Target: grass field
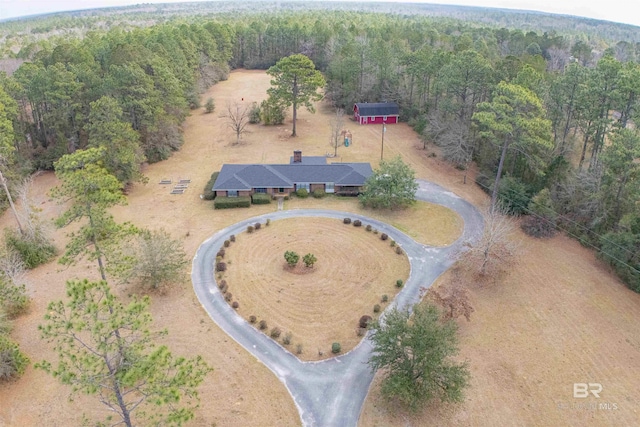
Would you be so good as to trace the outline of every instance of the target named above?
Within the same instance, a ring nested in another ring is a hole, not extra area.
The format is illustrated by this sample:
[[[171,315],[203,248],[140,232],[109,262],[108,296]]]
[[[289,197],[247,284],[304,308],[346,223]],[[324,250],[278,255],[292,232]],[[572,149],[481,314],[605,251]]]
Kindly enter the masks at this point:
[[[381,298],[385,293],[391,300],[397,292],[396,280],[406,281],[409,274],[409,265],[406,255],[397,255],[388,242],[380,240],[379,236],[335,219],[321,218],[297,218],[275,221],[252,234],[242,233],[226,251],[225,258],[230,264],[223,277],[228,283],[234,299],[241,303],[238,312],[246,319],[253,315],[268,322],[267,334],[274,326],[282,329],[281,340],[288,331],[294,337],[288,348],[293,354],[298,344],[303,345],[303,353],[297,356],[303,360],[316,360],[331,357],[332,342],[340,342],[343,353],[351,350],[362,339],[356,335],[360,315],[378,316],[373,312],[373,305],[379,304],[384,308]],[[300,255],[299,266],[292,270],[287,267],[283,254],[290,249]],[[313,268],[304,267],[302,256],[312,252],[318,260]]]
[[[485,426],[508,425],[639,425],[640,367],[640,296],[626,289],[590,251],[564,236],[539,241],[518,234],[525,254],[501,284],[483,285],[468,284],[474,311],[470,322],[460,321],[461,357],[469,362],[472,378],[467,400],[461,405],[434,405],[415,415],[388,409],[373,386],[364,408],[359,426],[389,426],[460,425]],[[286,162],[295,148],[310,156],[329,153],[330,109],[321,105],[316,114],[299,111],[298,138],[290,138],[291,123],[276,127],[252,126],[240,145],[232,145],[235,138],[219,115],[227,101],[261,101],[271,79],[264,72],[239,70],[202,96],[215,98],[218,111],[208,115],[197,109],[184,123],[185,145],[169,160],[146,167],[149,184],[134,186],[128,197],[129,205],[112,210],[117,219],[152,228],[163,228],[182,241],[190,257],[202,241],[217,230],[243,219],[275,210],[275,204],[218,212],[199,196],[211,173],[226,162]],[[202,403],[191,426],[297,426],[300,422],[295,404],[276,377],[215,326],[196,302],[186,270],[183,283],[153,295],[151,308],[157,328],[168,328],[167,342],[176,354],[201,354],[215,370],[201,387]],[[83,411],[93,417],[105,412],[95,398],[79,396],[69,403],[69,389],[31,366],[20,381],[0,386],[0,426],[79,426]],[[13,335],[34,362],[54,357],[50,348],[38,339],[38,329],[49,301],[64,298],[64,281],[76,277],[96,278],[96,267],[89,262],[66,268],[52,263],[28,273],[33,304],[30,313],[16,321]],[[473,183],[473,169],[464,185],[463,174],[440,160],[436,147],[423,150],[418,136],[405,124],[387,126],[385,137],[385,158],[399,155],[416,170],[417,177],[434,181],[481,207],[488,199]],[[425,244],[447,244],[460,226],[454,216],[431,224],[433,216],[417,213],[383,214],[378,218],[389,222]],[[338,161],[369,161],[376,168],[380,152],[381,129],[348,122],[346,126],[353,134],[353,146],[338,149]],[[51,172],[36,176],[32,195],[45,216],[52,218],[62,210],[47,194],[57,182]],[[599,382],[604,386],[600,399],[573,399],[572,388],[575,382]],[[170,195],[168,187],[157,184],[162,179],[190,178],[192,182],[185,195]],[[587,410],[574,406],[583,402],[616,403],[618,410]],[[289,200],[287,208],[318,207],[324,200]],[[356,201],[329,201],[336,209],[360,212]],[[65,229],[55,233],[57,247],[65,246]],[[5,214],[0,225],[13,226],[12,219]],[[125,299],[131,290],[121,287],[118,291]],[[449,227],[449,232],[441,233],[442,227]]]

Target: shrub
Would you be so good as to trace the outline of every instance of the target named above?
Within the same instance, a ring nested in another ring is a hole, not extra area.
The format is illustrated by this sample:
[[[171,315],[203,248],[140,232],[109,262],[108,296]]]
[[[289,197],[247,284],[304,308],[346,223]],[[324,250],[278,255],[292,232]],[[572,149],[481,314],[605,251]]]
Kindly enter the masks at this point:
[[[237,309],[239,308],[239,303],[238,301],[234,301],[232,304],[232,308]]]
[[[251,324],[255,324],[257,320],[257,317],[254,315],[250,315],[249,317],[249,321]]]
[[[301,188],[296,190],[296,196],[298,196],[300,198],[307,198],[309,194],[307,190],[305,188]]]
[[[514,215],[519,215],[524,214],[531,200],[530,195],[530,190],[529,186],[517,178],[510,176],[504,176],[500,181],[498,193],[498,199],[509,214]]]
[[[226,293],[225,298],[226,301],[229,302],[232,300],[232,294],[233,293],[230,292]]]
[[[206,185],[205,185],[203,193],[203,199],[206,200],[214,200],[215,198],[215,193],[212,189],[218,177],[219,173],[218,171],[212,173],[210,178]]]
[[[367,232],[371,232],[372,230],[372,226],[369,224],[367,224],[365,228],[365,229]]]
[[[218,262],[216,265],[216,272],[222,272],[226,271],[227,267],[227,264],[223,262]]]
[[[301,344],[297,344],[296,347],[296,354],[302,354],[303,352],[303,345]]]
[[[249,123],[253,124],[257,124],[260,123],[261,119],[261,110],[259,105],[255,102],[253,102],[251,107],[249,111]]]
[[[478,173],[475,180],[476,183],[485,193],[490,194],[492,193],[492,186],[494,178],[490,176],[493,173],[485,173],[482,170],[481,173]]]
[[[381,309],[381,306],[379,304],[375,304],[373,308],[373,312],[375,313],[379,313]]]
[[[321,189],[317,189],[312,192],[313,197],[317,199],[323,198],[326,195],[325,190]]]
[[[226,286],[227,286],[227,284],[226,280],[222,280],[218,283],[218,287],[221,289]]]
[[[332,353],[337,354],[341,352],[341,346],[339,342],[335,342],[333,343],[332,344]]]
[[[386,241],[388,239],[388,235],[386,233],[382,233],[380,236],[381,240]]]
[[[557,219],[557,215],[554,210],[553,203],[549,190],[545,188],[532,198],[528,209],[532,212],[521,222],[521,227],[524,232],[531,236],[541,238],[553,236],[556,231]]]
[[[215,102],[212,97],[208,98],[205,104],[205,112],[208,113],[212,113],[215,109]]]
[[[373,229],[373,234],[377,235],[379,233],[377,229]]]
[[[29,363],[29,358],[21,352],[17,344],[4,335],[0,335],[0,381],[5,381],[17,378],[24,374],[26,368]]]
[[[390,241],[390,246],[393,247],[397,246],[396,245],[396,242],[393,240]]]
[[[291,332],[287,332],[283,338],[282,342],[283,342],[284,345],[290,345],[292,340],[292,334]]]
[[[265,226],[269,226],[271,221],[269,220],[271,219],[267,218],[265,224]]]
[[[387,294],[383,294],[381,298],[381,302],[384,303],[388,302],[388,296]]]
[[[290,200],[290,196],[289,195],[285,195],[284,198],[285,202],[286,201]]]
[[[284,123],[285,115],[285,111],[283,106],[279,104],[276,100],[270,99],[263,100],[260,105],[260,111],[261,109],[260,117],[262,121],[265,125],[280,125]]]
[[[404,282],[403,281],[402,279],[398,279],[396,282],[396,287],[400,288],[402,287]]]
[[[214,203],[214,209],[223,209],[243,207],[249,208],[251,204],[251,198],[248,196],[230,197],[224,196],[220,196],[215,198]]]
[[[7,316],[13,318],[27,311],[30,300],[27,294],[25,284],[15,285],[6,280],[0,280],[0,306],[4,308]]]
[[[227,248],[230,246],[231,242],[230,240],[225,240],[223,243],[224,247]]]
[[[256,193],[251,196],[252,203],[258,205],[263,204],[267,204],[271,203],[271,198],[268,194],[260,193]]]
[[[217,255],[215,261],[216,263],[221,262],[222,262],[223,258],[221,256]]]
[[[368,315],[363,315],[359,320],[359,327],[362,328],[367,328],[372,320],[372,317]]]
[[[313,254],[309,253],[303,257],[303,261],[306,267],[310,267],[309,268],[314,266],[315,262],[317,262],[317,259]]]
[[[266,330],[268,326],[266,320],[260,320],[259,325],[259,329],[262,330]]]
[[[228,285],[225,283],[224,285],[220,287],[220,290],[222,294],[225,294],[226,293],[228,289]]]
[[[300,257],[299,256],[296,252],[292,251],[286,251],[284,255],[284,257],[287,263],[290,267],[294,267],[298,262]]]
[[[256,231],[261,229],[261,223],[258,222],[254,224],[254,228]]]
[[[403,253],[403,251],[401,247],[399,246],[398,245],[395,249],[395,251],[398,255],[402,255]]]
[[[235,242],[236,240],[236,239],[235,235],[230,235],[229,239],[231,242]]]
[[[273,338],[279,338],[282,332],[280,328],[276,326],[277,327],[272,328],[270,332],[270,336]]]
[[[247,233],[251,234],[252,233],[254,232],[254,227],[250,225],[247,228]]]
[[[217,253],[216,256],[216,260],[220,259],[220,260],[224,258],[226,251],[225,253],[225,249],[221,248]]]
[[[347,224],[351,224],[351,219],[349,218],[344,218],[343,221],[343,223],[349,225]]]
[[[357,227],[361,227],[362,224],[360,220],[355,220],[353,223],[354,226]]]
[[[367,330],[368,329],[364,328],[358,327],[360,328],[356,328],[356,333],[358,337],[360,337],[364,336]]]
[[[19,256],[27,269],[31,269],[36,267],[49,261],[57,253],[55,248],[46,238],[31,238],[20,235],[16,230],[8,229],[5,235],[5,240],[7,247],[10,251],[15,251]]]
[[[10,320],[7,315],[4,308],[0,305],[0,335],[6,335],[10,333],[12,329],[12,325]]]

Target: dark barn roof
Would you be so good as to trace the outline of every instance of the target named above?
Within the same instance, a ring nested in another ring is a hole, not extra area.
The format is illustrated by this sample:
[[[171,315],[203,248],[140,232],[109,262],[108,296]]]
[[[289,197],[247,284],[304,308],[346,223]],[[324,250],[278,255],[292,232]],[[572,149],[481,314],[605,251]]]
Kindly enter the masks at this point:
[[[356,103],[354,106],[354,111],[357,109],[360,116],[390,116],[399,115],[399,106],[395,103]]]

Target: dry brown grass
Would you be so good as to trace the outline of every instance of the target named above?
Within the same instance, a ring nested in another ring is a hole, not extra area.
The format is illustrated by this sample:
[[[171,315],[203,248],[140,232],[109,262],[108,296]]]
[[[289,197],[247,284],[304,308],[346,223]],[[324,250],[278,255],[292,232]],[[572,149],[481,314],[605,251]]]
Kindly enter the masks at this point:
[[[566,425],[630,426],[639,424],[640,418],[637,396],[640,392],[640,330],[637,326],[640,303],[638,296],[613,278],[591,252],[567,237],[557,236],[549,240],[535,240],[519,232],[517,238],[526,248],[526,252],[501,283],[466,283],[474,310],[470,323],[460,317],[460,358],[469,362],[472,378],[465,402],[459,405],[433,403],[414,415],[383,401],[380,395],[377,378],[365,404],[359,426],[436,425],[488,426],[499,425],[559,426]],[[577,382],[599,382],[603,387],[601,398],[573,399],[573,384]],[[434,285],[444,285],[450,282],[452,274],[449,270]],[[618,409],[601,409],[598,405],[615,404]]]
[[[392,299],[398,290],[395,286],[397,278],[406,281],[409,273],[409,263],[406,256],[396,254],[390,244],[362,227],[343,224],[341,220],[325,218],[296,218],[276,221],[251,234],[242,233],[226,251],[225,260],[231,264],[223,276],[229,285],[229,290],[240,304],[238,311],[246,320],[251,314],[268,322],[268,332],[275,326],[293,334],[293,340],[288,349],[295,354],[296,344],[302,344],[304,351],[299,357],[304,360],[315,360],[330,357],[331,343],[340,341],[343,352],[347,352],[360,342],[361,338],[355,334],[360,316],[367,314],[375,317],[373,306],[380,303],[381,295],[386,294]],[[293,272],[287,268],[283,253],[289,249],[300,254],[299,268]],[[304,267],[302,256],[312,252],[318,260],[313,268]]]
[[[419,201],[405,209],[399,210],[376,210],[363,208],[356,199],[348,197],[328,197],[321,199],[303,199],[293,198],[285,203],[285,209],[319,208],[330,209],[361,214],[382,221],[391,225],[421,243],[433,246],[448,246],[460,237],[462,232],[463,222],[459,215],[453,211],[442,206]]]

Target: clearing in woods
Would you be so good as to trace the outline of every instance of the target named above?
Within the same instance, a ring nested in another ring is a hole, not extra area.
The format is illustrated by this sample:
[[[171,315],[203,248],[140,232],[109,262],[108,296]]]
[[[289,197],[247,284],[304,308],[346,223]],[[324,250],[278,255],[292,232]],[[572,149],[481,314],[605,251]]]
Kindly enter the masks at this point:
[[[382,402],[374,385],[363,410],[359,426],[434,425],[639,425],[640,367],[640,296],[625,288],[592,253],[564,235],[541,241],[518,235],[526,252],[501,285],[468,285],[475,310],[469,323],[460,321],[460,357],[468,360],[473,380],[462,405],[434,405],[416,414],[398,413]],[[210,174],[226,162],[286,162],[294,149],[301,149],[303,154],[322,155],[333,151],[329,144],[332,109],[322,103],[315,115],[299,110],[298,138],[290,138],[290,119],[281,127],[251,126],[240,145],[232,146],[235,138],[219,115],[228,101],[258,102],[265,98],[270,78],[262,71],[238,70],[201,96],[215,98],[217,111],[204,115],[204,109],[194,111],[184,124],[185,144],[170,160],[146,167],[149,185],[135,185],[128,197],[129,205],[112,210],[118,220],[152,228],[163,228],[176,237],[181,237],[187,254],[192,255],[204,239],[229,224],[277,209],[275,203],[224,212],[212,210],[211,203],[198,198]],[[273,374],[215,326],[197,303],[186,270],[184,283],[151,297],[155,327],[169,329],[168,343],[175,354],[201,354],[214,369],[201,388],[202,403],[191,426],[294,426],[300,423],[297,409],[285,388]],[[0,426],[58,426],[79,425],[84,411],[90,417],[104,416],[105,410],[94,397],[77,396],[69,402],[69,388],[30,366],[21,381],[0,385]],[[34,362],[53,358],[53,351],[38,339],[37,325],[41,323],[48,301],[64,298],[64,281],[76,277],[96,278],[96,267],[87,261],[66,269],[53,262],[28,273],[33,301],[30,313],[16,320],[13,335]],[[439,184],[481,207],[488,198],[473,183],[473,170],[464,185],[462,173],[429,154],[440,152],[430,145],[424,151],[419,137],[405,124],[386,126],[384,158],[399,155],[416,170],[416,176]],[[380,155],[381,127],[345,123],[353,135],[353,146],[339,148],[337,161],[369,161],[376,168]],[[409,221],[393,214],[385,220],[423,243],[447,244],[447,240],[429,236],[440,231],[440,223],[455,227],[455,218],[430,224],[431,216]],[[47,194],[56,181],[50,172],[36,177],[32,195],[46,217],[52,218],[62,210]],[[599,382],[603,387],[601,398],[573,399],[573,384],[577,382]],[[157,185],[163,178],[192,180],[184,194],[171,195],[168,186]],[[307,199],[286,201],[285,208],[323,206],[324,200]],[[339,200],[339,210],[361,212],[358,203]],[[617,409],[585,409],[585,403],[617,404]],[[57,248],[65,246],[67,229],[55,231]],[[14,226],[8,212],[1,220],[1,226]]]

